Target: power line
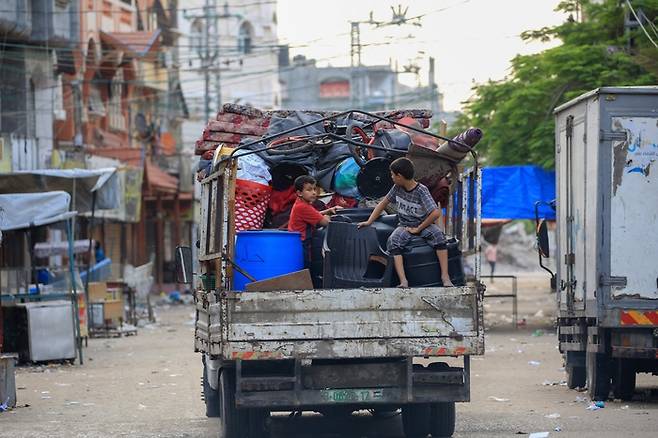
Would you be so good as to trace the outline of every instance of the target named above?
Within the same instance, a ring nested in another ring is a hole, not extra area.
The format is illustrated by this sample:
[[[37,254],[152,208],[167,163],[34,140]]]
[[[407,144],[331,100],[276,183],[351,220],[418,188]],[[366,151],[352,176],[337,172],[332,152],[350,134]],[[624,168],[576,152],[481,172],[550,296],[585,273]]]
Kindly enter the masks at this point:
[[[67,15],[89,13],[114,14],[153,12],[156,8],[140,9],[125,5],[126,9],[111,10],[99,9],[88,9],[76,11],[49,11],[47,15]],[[242,8],[272,4],[276,4],[277,0],[264,0],[249,3],[232,5],[230,6],[234,8]],[[172,11],[181,12],[185,11],[202,10],[206,7],[200,7],[177,8],[173,9],[162,8],[164,12],[168,13]],[[34,13],[34,11],[25,9],[0,9],[0,13],[16,13],[27,14]]]
[[[653,40],[647,31],[642,23],[642,21],[638,16],[632,6],[629,0],[626,0],[626,3],[641,28],[646,36],[653,45],[657,48],[658,48],[658,44]]]

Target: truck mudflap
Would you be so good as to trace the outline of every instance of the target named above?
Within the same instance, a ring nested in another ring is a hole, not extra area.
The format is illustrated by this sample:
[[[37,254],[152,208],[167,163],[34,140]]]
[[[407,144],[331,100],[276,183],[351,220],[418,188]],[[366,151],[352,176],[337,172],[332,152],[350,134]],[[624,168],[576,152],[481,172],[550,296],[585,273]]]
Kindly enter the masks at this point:
[[[326,359],[425,356],[446,356],[479,355],[484,353],[484,334],[482,318],[482,301],[475,287],[452,287],[454,288],[366,289],[318,290],[231,293],[197,292],[196,349],[229,360],[251,360],[305,358],[319,358]]]

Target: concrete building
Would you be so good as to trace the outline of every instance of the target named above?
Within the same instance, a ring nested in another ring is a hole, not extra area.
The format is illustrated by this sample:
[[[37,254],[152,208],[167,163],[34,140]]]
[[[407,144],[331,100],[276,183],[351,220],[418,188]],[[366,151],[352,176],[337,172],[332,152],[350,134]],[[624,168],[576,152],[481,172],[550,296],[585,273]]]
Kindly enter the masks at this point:
[[[300,54],[289,61],[287,50],[283,47],[280,58],[280,75],[282,86],[282,108],[298,109],[343,110],[350,108],[358,108],[370,111],[404,108],[425,108],[432,109],[436,117],[440,117],[443,112],[441,95],[434,82],[433,67],[430,67],[429,86],[410,87],[399,82],[399,73],[389,65],[350,67],[318,67],[314,59],[308,59]]]
[[[281,88],[279,83],[276,2],[255,2],[251,0],[190,0],[185,2],[185,10],[179,11],[181,81],[190,116],[183,124],[183,138],[186,150],[192,155],[194,142],[198,139],[209,118],[214,117],[221,105],[227,102],[246,104],[263,109],[273,109],[281,106]]]
[[[62,97],[59,91],[57,74],[68,69],[70,65],[66,48],[77,39],[77,2],[50,0],[3,0],[0,12],[0,38],[2,42],[0,54],[0,172],[47,168],[53,151],[54,138],[53,127],[54,121],[65,116],[62,105]]]

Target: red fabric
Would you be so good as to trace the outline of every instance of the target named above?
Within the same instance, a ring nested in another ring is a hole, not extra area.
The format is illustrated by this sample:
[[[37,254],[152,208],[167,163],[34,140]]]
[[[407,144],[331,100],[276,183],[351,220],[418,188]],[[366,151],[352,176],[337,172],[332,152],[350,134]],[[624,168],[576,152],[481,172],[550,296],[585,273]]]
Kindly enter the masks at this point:
[[[297,232],[301,233],[302,242],[306,239],[306,232],[307,226],[316,227],[319,222],[323,219],[323,215],[312,206],[312,205],[301,199],[297,199],[292,209],[288,226],[288,231]]]
[[[290,186],[288,189],[281,191],[272,191],[269,203],[269,208],[271,212],[272,216],[276,215],[284,211],[294,204],[297,198],[294,186]]]
[[[327,209],[335,206],[339,206],[345,208],[352,208],[357,207],[359,201],[354,198],[346,197],[336,194],[334,194],[331,199],[327,205]]]

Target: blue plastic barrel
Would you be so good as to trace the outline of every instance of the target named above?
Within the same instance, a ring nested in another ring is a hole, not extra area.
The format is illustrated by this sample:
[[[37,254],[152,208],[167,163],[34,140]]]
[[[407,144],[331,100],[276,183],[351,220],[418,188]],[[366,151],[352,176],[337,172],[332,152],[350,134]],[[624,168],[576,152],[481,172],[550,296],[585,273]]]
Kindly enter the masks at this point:
[[[235,253],[235,263],[257,280],[263,280],[298,271],[304,268],[303,248],[300,233],[296,232],[276,231],[242,231],[237,233]],[[251,281],[234,269],[233,290],[240,291],[245,290],[245,285]]]

